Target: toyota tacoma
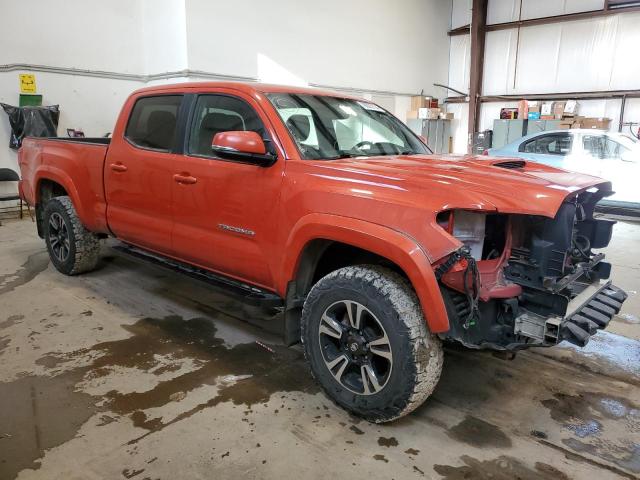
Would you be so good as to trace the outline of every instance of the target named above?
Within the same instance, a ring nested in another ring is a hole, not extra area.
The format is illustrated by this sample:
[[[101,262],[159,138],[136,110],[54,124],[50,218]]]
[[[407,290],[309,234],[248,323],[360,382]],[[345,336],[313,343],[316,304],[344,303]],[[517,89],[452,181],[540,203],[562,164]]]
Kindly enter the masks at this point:
[[[134,92],[125,102],[110,139],[26,138],[19,152],[21,198],[35,206],[38,233],[45,241],[53,264],[62,274],[73,275],[93,270],[98,260],[101,238],[116,237],[125,252],[195,277],[265,312],[263,323],[280,330],[288,346],[301,341],[311,372],[329,396],[340,406],[371,421],[384,422],[403,416],[419,406],[434,390],[443,366],[442,342],[457,342],[469,348],[513,352],[531,347],[550,347],[565,340],[581,347],[619,311],[627,295],[609,281],[611,267],[600,250],[610,242],[614,221],[593,216],[597,201],[614,193],[608,181],[519,159],[433,155],[423,141],[394,116],[370,101],[313,89],[253,84],[208,82],[152,87]]]

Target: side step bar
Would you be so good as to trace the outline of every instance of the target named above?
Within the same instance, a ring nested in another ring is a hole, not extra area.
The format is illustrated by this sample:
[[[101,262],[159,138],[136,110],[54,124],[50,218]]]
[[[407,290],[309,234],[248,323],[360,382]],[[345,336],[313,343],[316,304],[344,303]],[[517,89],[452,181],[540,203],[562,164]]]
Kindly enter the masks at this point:
[[[111,247],[133,258],[149,262],[204,282],[218,290],[222,293],[252,306],[268,308],[278,308],[284,306],[284,301],[281,297],[274,293],[197,267],[175,260],[126,244],[122,244]]]

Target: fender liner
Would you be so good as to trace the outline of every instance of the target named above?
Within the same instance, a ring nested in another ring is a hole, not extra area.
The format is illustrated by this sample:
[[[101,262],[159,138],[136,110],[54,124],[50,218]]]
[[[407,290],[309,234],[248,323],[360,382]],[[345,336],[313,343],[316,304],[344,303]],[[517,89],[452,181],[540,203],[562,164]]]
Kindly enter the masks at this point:
[[[339,242],[369,251],[393,262],[407,275],[419,299],[428,327],[432,333],[443,333],[449,330],[449,321],[443,299],[427,252],[412,238],[403,233],[381,225],[349,217],[318,213],[305,216],[293,227],[286,243],[283,267],[278,283],[278,292],[286,292],[288,282],[296,277],[302,253],[309,242],[320,239]]]

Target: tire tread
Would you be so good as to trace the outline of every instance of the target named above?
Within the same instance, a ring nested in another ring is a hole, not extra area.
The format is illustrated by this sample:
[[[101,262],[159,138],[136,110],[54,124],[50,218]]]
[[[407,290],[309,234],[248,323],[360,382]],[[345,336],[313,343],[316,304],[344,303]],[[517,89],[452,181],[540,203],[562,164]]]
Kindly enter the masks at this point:
[[[405,390],[396,394],[392,402],[385,408],[363,412],[352,408],[348,405],[339,405],[371,421],[380,423],[394,420],[408,414],[422,404],[431,394],[437,385],[443,365],[443,352],[441,342],[437,337],[429,332],[417,297],[412,287],[406,279],[392,270],[378,265],[360,265],[341,268],[325,276],[313,286],[304,304],[302,317],[301,336],[303,344],[308,326],[310,311],[314,303],[325,293],[331,290],[340,279],[348,280],[353,286],[363,289],[365,294],[376,294],[385,298],[393,307],[401,324],[399,328],[404,329],[411,345],[411,358],[406,362],[393,362],[404,366],[402,375],[409,380],[404,383]],[[311,362],[305,347],[305,357],[312,372]],[[328,390],[321,385],[327,395],[336,401]]]

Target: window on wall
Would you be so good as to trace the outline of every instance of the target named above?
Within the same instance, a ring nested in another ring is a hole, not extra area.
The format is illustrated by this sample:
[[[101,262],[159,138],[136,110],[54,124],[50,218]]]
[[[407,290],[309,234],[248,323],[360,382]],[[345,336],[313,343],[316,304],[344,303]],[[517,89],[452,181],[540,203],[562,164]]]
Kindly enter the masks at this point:
[[[175,143],[178,111],[182,100],[182,95],[146,97],[137,100],[133,108],[124,136],[135,146],[169,152]]]
[[[528,153],[539,154],[564,156],[569,154],[571,150],[572,138],[570,134],[553,134],[549,135],[545,135],[528,141],[520,147],[520,151]]]

